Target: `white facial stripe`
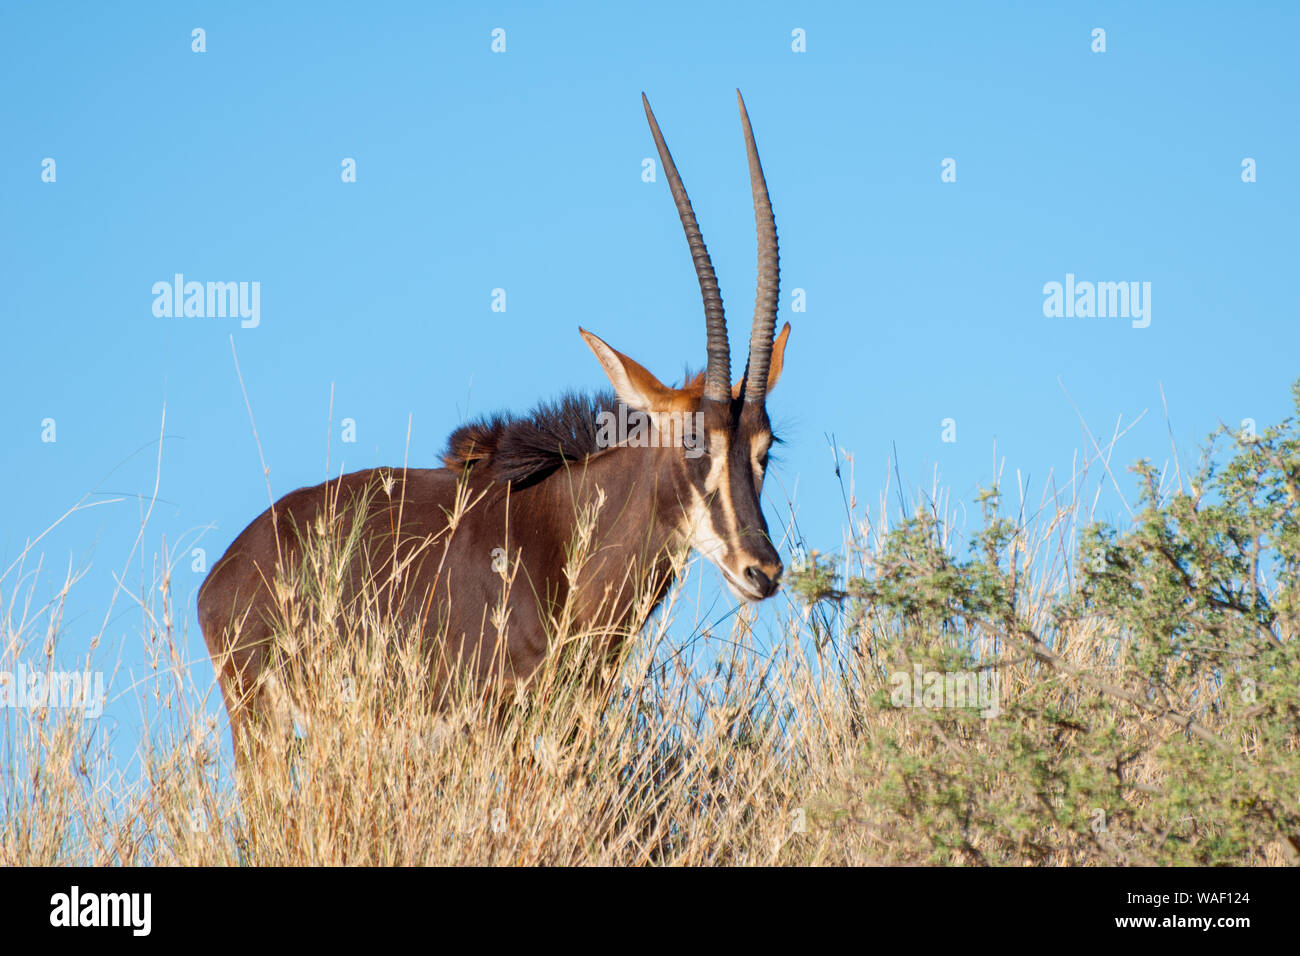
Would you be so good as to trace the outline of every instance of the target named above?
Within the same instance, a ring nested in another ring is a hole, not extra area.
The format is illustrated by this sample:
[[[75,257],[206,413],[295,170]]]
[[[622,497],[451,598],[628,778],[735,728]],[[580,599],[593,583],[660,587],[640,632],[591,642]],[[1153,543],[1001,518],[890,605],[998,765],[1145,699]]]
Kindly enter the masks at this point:
[[[726,525],[725,532],[729,553],[738,553],[739,531],[732,500],[729,468],[730,446],[729,438],[724,432],[716,431],[710,437],[710,454],[714,456],[711,462],[710,477],[716,476],[716,483],[711,487],[706,483],[706,490],[713,491],[719,501]]]
[[[762,597],[740,581],[740,577],[727,565],[725,558],[730,553],[736,553],[733,548],[730,552],[727,543],[715,530],[706,498],[691,488],[692,500],[688,515],[688,535],[692,547],[720,571],[729,590],[740,600],[753,602]]]
[[[729,467],[729,436],[723,431],[713,431],[709,438],[710,469],[705,479],[704,494],[692,487],[690,505],[686,514],[687,527],[685,532],[692,547],[721,571],[728,588],[737,598],[747,601],[761,600],[762,596],[745,583],[738,570],[728,565],[727,558],[741,555],[737,520],[732,506]],[[710,502],[717,503],[727,525],[720,533],[715,524]]]
[[[705,493],[712,493],[727,486],[729,442],[725,433],[714,430],[709,436],[710,469],[705,480]]]
[[[729,476],[727,451],[729,446],[728,437],[725,432],[714,430],[709,436],[710,467],[704,481],[704,495],[691,488],[692,500],[689,518],[691,545],[709,560],[721,567],[722,558],[728,552],[728,543],[714,526],[708,497],[729,492],[728,481]]]
[[[687,516],[687,535],[693,548],[707,559],[716,564],[720,563],[726,551],[726,543],[714,528],[706,499],[691,488],[692,501]]]
[[[754,435],[751,444],[751,465],[756,476],[756,487],[761,495],[763,481],[765,476],[765,468],[762,462],[764,457],[770,449],[772,442],[771,434]]]

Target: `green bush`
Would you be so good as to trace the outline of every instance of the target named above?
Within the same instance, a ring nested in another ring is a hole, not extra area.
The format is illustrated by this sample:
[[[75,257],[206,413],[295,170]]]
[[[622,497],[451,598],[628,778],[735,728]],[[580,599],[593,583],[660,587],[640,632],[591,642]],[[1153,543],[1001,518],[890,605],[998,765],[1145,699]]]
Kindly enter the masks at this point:
[[[964,550],[954,547],[952,526],[931,507],[854,544],[849,575],[814,556],[791,585],[810,605],[832,607],[846,680],[864,687],[857,726],[861,790],[826,796],[825,820],[887,827],[900,857],[945,863],[1249,864],[1300,861],[1300,646],[1295,639],[1300,588],[1300,426],[1293,416],[1255,438],[1216,433],[1190,486],[1164,490],[1157,470],[1144,460],[1133,466],[1141,484],[1141,503],[1127,529],[1082,520],[1078,501],[1051,504],[1035,520],[1007,520],[996,488],[982,494],[983,524]],[[889,688],[918,670],[928,674],[983,673],[999,692],[996,713],[973,703],[900,707]],[[1227,454],[1215,448],[1225,436],[1233,446]],[[1300,416],[1300,383],[1293,390]]]

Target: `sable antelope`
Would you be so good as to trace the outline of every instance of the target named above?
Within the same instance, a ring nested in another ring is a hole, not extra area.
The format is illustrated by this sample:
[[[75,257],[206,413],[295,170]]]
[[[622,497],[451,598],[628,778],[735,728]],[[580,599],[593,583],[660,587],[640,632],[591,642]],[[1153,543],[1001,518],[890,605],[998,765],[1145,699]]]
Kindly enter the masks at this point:
[[[610,652],[641,626],[667,590],[686,550],[693,547],[719,568],[730,591],[742,601],[759,602],[775,593],[783,569],[761,511],[760,494],[773,436],[764,399],[781,374],[789,324],[774,341],[779,289],[778,245],[774,219],[748,116],[737,91],[757,224],[757,290],[746,371],[734,386],[730,380],[730,353],[721,294],[689,198],[646,98],[643,105],[691,252],[703,299],[707,340],[707,368],[677,388],[664,385],[650,371],[585,330],[578,330],[608,377],[614,393],[585,398],[572,394],[525,417],[495,416],[463,426],[452,434],[440,469],[369,469],[284,495],[243,530],[207,577],[198,596],[199,621],[218,674],[238,754],[242,734],[260,712],[276,704],[266,670],[276,626],[276,572],[302,559],[302,530],[320,522],[340,502],[351,505],[362,546],[348,573],[348,587],[358,593],[369,570],[379,567],[401,568],[401,573],[382,576],[381,598],[387,611],[419,629],[431,663],[431,680],[445,679],[453,668],[464,668],[484,688],[526,681],[543,660],[562,606],[570,628],[601,633]],[[602,440],[600,422],[638,412],[656,438],[671,437],[675,421],[696,422],[676,441]],[[502,577],[492,555],[506,554],[524,582],[508,592],[508,625],[503,628],[489,624],[491,609],[503,600]],[[565,563],[582,514],[590,514],[590,558],[574,571]]]

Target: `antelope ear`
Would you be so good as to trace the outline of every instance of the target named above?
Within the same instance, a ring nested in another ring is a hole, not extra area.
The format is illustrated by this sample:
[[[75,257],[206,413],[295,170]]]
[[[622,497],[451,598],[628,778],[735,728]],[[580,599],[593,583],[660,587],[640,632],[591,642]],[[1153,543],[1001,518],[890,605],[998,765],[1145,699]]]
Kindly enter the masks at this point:
[[[650,372],[634,360],[614,349],[597,336],[579,327],[580,333],[601,364],[618,398],[629,407],[649,412],[686,411],[691,404],[691,397],[682,391],[665,386]]]
[[[773,390],[782,373],[784,353],[791,328],[790,323],[786,322],[774,342],[770,360],[767,390],[768,394]],[[735,383],[732,390],[733,399],[739,399],[744,377]]]

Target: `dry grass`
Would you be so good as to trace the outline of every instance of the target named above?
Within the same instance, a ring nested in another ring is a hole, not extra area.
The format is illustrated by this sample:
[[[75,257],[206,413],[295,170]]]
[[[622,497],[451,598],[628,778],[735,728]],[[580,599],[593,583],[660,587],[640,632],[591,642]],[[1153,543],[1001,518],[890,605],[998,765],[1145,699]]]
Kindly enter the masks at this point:
[[[1157,704],[1136,693],[1126,637],[1097,617],[1055,618],[1086,505],[1081,483],[1026,509],[998,555],[1018,606],[1004,631],[973,625],[938,628],[833,594],[835,583],[898,571],[897,538],[851,505],[846,547],[833,574],[814,557],[801,580],[833,596],[787,603],[771,633],[753,634],[749,612],[733,616],[725,631],[703,635],[716,652],[710,665],[689,666],[676,636],[690,630],[679,605],[690,575],[615,664],[589,652],[593,635],[566,633],[531,687],[493,705],[466,688],[440,713],[432,713],[418,641],[382,619],[352,620],[353,640],[341,640],[335,622],[338,552],[303,566],[287,606],[279,680],[292,689],[298,713],[267,723],[258,769],[237,790],[218,746],[227,732],[212,688],[193,680],[198,635],[178,630],[169,570],[162,562],[139,589],[150,672],[115,695],[138,700],[144,730],[135,761],[122,766],[101,725],[72,709],[4,709],[0,864],[453,865],[1091,864],[1195,861],[1230,837],[1237,863],[1291,862],[1285,823],[1261,824],[1251,810],[1193,820],[1178,798],[1180,760],[1202,759],[1182,714],[1226,746],[1227,767],[1249,785],[1295,753],[1295,733],[1269,748],[1241,733],[1233,715],[1212,705],[1224,692],[1201,672]],[[0,579],[3,620],[0,671],[50,666],[72,577],[48,605],[33,604],[36,577],[19,562]],[[977,707],[894,707],[895,676],[918,668],[946,674],[994,666],[999,676],[998,717],[989,720]],[[930,496],[930,531],[939,552],[954,550],[953,523]],[[104,670],[94,646],[86,669]]]

